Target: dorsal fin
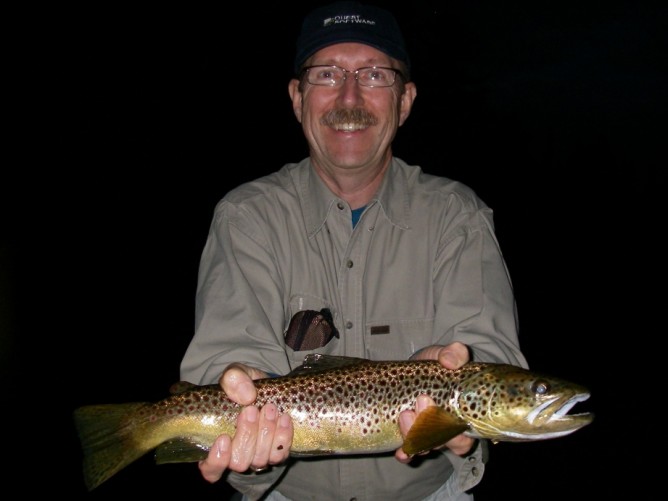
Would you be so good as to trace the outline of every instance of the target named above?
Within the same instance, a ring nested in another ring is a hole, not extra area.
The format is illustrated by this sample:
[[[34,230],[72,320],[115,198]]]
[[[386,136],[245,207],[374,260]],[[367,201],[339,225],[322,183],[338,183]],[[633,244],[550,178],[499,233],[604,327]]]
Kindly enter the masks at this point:
[[[171,385],[169,391],[172,395],[181,393],[189,390],[198,385],[185,381],[180,381]]]
[[[418,414],[406,437],[402,447],[405,453],[412,455],[428,451],[443,445],[452,438],[468,429],[466,422],[454,415],[447,412],[442,408],[434,405],[429,407]]]
[[[347,367],[370,361],[368,359],[353,357],[329,355],[314,353],[305,356],[302,365],[298,366],[288,374],[290,376],[300,374],[318,372],[331,369]]]

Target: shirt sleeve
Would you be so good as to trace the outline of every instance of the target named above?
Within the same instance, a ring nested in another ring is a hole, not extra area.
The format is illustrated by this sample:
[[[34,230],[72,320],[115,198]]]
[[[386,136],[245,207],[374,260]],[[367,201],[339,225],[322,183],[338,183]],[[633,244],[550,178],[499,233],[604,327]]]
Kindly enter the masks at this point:
[[[260,227],[248,213],[241,208],[223,200],[216,208],[200,261],[195,310],[195,333],[181,363],[181,379],[200,384],[209,384],[217,381],[225,367],[232,362],[241,362],[267,372],[282,374],[289,370],[282,339],[285,317],[281,278],[275,267],[266,238]]]
[[[517,310],[510,276],[495,235],[491,210],[482,203],[474,210],[462,210],[454,227],[450,227],[443,235],[434,268],[434,282],[436,314],[435,334],[440,337],[435,344],[447,344],[458,341],[468,345],[472,352],[473,359],[485,362],[499,362],[528,367],[527,362],[519,347]]]

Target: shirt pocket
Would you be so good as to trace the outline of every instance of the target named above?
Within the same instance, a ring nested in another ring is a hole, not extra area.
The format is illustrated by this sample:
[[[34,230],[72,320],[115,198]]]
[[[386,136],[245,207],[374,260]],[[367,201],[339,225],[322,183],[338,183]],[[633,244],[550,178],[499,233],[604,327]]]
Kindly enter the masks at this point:
[[[302,364],[305,356],[312,353],[331,354],[336,354],[339,346],[339,335],[334,320],[336,313],[333,309],[331,303],[318,296],[303,294],[296,294],[291,297],[289,305],[288,322],[284,329],[285,349],[292,369]]]
[[[366,345],[367,357],[373,360],[405,360],[418,350],[433,343],[434,318],[425,318],[423,319],[410,319],[379,322],[368,322],[366,328]]]

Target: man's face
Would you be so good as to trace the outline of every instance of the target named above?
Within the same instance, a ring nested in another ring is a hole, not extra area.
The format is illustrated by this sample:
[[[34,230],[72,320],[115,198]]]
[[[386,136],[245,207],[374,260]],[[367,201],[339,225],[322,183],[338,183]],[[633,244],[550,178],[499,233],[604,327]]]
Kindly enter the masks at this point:
[[[298,81],[292,80],[290,87],[294,111],[303,128],[314,161],[322,167],[333,166],[350,169],[372,165],[383,165],[391,153],[390,146],[398,128],[408,116],[415,94],[413,83],[408,83],[403,94],[401,76],[397,75],[396,80],[391,87],[366,87],[359,84],[352,73],[346,73],[346,79],[342,85],[334,87],[310,84],[304,80],[302,93],[297,90]],[[400,69],[398,63],[383,52],[364,44],[354,43],[341,43],[324,48],[314,54],[307,62],[307,66],[324,65],[334,65],[352,72],[359,68],[375,66]]]

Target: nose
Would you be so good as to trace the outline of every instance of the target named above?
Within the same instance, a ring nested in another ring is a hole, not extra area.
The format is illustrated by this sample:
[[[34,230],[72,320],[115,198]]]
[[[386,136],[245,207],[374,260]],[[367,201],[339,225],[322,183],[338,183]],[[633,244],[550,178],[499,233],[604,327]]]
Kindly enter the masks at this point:
[[[351,106],[357,106],[363,101],[361,87],[357,80],[357,74],[353,73],[346,74],[342,84],[339,89],[339,100],[345,104]]]

